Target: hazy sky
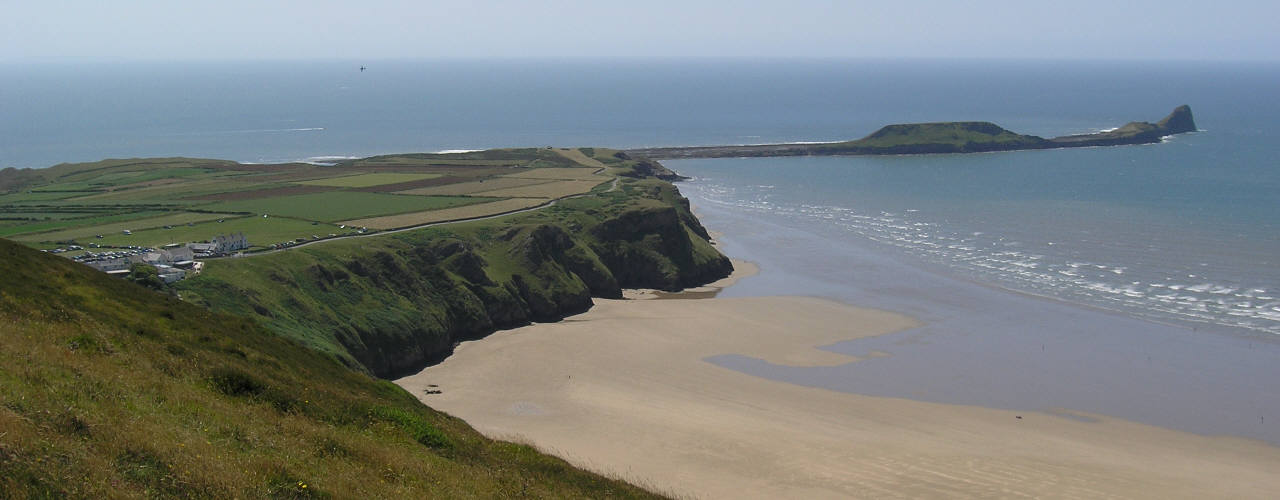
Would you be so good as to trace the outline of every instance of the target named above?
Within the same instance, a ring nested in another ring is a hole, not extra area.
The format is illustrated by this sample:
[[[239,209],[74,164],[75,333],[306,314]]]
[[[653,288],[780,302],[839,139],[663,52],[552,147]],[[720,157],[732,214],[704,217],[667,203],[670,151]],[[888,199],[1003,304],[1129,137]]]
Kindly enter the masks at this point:
[[[1212,1],[1038,0],[878,0],[873,2],[807,0],[765,1],[663,0],[522,2],[501,0],[203,1],[0,0],[0,60],[88,59],[212,59],[510,57],[687,56],[776,57],[962,57],[1003,58],[1280,60],[1280,3],[1275,0]]]

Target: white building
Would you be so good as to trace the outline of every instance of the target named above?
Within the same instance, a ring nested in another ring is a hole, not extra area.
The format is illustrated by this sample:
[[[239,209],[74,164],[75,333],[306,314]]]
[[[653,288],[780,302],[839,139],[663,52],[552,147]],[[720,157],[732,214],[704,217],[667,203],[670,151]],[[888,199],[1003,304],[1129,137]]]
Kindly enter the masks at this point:
[[[215,246],[215,250],[219,253],[230,253],[239,250],[247,249],[249,245],[244,234],[241,232],[227,235],[217,235],[212,240]]]

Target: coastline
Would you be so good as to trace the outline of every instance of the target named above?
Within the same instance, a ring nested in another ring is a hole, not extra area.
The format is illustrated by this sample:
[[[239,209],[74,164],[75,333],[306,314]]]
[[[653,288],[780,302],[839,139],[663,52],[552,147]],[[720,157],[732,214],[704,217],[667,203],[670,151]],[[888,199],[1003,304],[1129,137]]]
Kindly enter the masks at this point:
[[[1280,486],[1280,478],[1270,473],[1280,461],[1280,448],[1241,438],[1203,436],[1109,417],[1071,412],[1026,412],[844,393],[761,378],[712,364],[707,358],[731,353],[790,367],[836,366],[883,355],[873,351],[860,358],[816,348],[842,341],[876,338],[922,325],[909,316],[809,297],[742,297],[681,300],[599,300],[591,311],[559,321],[498,332],[482,340],[463,343],[450,359],[396,382],[431,406],[463,419],[486,435],[528,443],[581,466],[684,497],[857,497],[984,496],[1018,494],[1084,497],[1104,495],[1182,497],[1226,496],[1263,498]],[[441,394],[424,393],[433,384]]]

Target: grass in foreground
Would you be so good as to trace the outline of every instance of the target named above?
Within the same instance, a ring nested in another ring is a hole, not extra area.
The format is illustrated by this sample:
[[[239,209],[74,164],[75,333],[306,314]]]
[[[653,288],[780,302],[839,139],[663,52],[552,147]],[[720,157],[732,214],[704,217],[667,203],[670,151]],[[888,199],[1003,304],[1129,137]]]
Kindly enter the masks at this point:
[[[211,312],[107,276],[80,265],[0,239],[0,498],[107,497],[270,498],[647,497],[652,495],[627,484],[593,475],[525,446],[488,440],[460,421],[429,409],[394,384],[369,378],[267,331],[248,319]]]

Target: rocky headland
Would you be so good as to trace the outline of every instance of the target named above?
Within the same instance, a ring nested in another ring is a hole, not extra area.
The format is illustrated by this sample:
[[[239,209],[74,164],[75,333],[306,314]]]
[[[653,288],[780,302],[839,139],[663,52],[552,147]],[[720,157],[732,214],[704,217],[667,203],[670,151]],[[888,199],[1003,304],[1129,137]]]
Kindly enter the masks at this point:
[[[1189,106],[1182,104],[1159,122],[1131,122],[1115,129],[1102,132],[1049,138],[1015,133],[989,122],[944,122],[888,125],[863,138],[849,141],[822,143],[708,146],[644,148],[628,150],[627,154],[653,159],[796,156],[939,154],[969,153],[1143,144],[1156,143],[1166,136],[1195,131],[1196,126]]]

